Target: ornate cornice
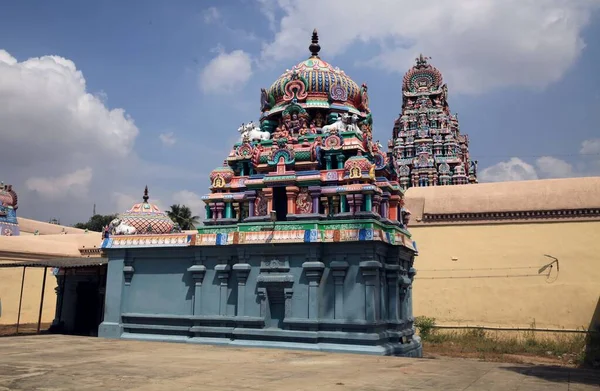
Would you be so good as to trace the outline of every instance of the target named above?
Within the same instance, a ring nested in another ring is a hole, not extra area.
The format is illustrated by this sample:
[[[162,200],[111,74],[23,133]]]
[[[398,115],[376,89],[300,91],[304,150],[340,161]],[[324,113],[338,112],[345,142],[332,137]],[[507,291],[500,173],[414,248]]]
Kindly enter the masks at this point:
[[[473,223],[516,222],[543,221],[577,221],[595,219],[600,219],[600,208],[586,208],[584,209],[570,209],[548,210],[522,211],[489,212],[473,213],[459,213],[429,214],[425,213],[420,221],[416,223],[427,224],[450,224]]]

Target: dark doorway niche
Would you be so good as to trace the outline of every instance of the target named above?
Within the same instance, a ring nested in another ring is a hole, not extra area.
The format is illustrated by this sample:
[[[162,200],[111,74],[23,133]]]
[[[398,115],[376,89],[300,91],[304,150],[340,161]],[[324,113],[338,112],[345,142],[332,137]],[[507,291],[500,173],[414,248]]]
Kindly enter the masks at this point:
[[[101,305],[98,290],[98,283],[90,282],[78,282],[76,289],[77,296],[76,299],[76,303],[74,327],[74,334],[78,335],[93,336],[97,335],[98,326],[101,320]]]
[[[284,291],[283,287],[279,286],[274,286],[267,288],[269,304],[269,309],[270,315],[268,324],[270,328],[276,328],[283,329],[283,322],[285,315],[285,300]]]
[[[277,221],[286,221],[288,212],[287,207],[287,200],[286,191],[285,187],[273,187],[273,208],[276,212]]]

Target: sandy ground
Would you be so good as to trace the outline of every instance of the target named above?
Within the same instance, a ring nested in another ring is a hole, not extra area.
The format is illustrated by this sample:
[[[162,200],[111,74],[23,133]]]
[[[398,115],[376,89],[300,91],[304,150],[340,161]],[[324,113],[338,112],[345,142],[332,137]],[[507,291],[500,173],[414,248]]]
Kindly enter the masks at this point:
[[[600,389],[600,372],[564,367],[498,363],[453,358],[417,359],[338,354],[270,349],[254,349],[185,344],[129,341],[54,335],[0,337],[0,390],[145,390],[279,390],[451,390],[585,390]]]

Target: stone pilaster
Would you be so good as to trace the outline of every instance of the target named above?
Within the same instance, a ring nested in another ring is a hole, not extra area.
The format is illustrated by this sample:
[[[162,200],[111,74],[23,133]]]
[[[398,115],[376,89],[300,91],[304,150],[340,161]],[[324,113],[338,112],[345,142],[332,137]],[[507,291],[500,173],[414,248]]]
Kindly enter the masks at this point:
[[[379,282],[379,273],[382,266],[380,262],[373,260],[369,260],[360,262],[359,266],[363,277],[365,293],[365,320],[370,321],[377,321],[377,306],[378,306],[376,294],[377,285]]]
[[[315,261],[310,262],[304,262],[302,265],[306,276],[309,281],[308,304],[308,314],[309,319],[317,319],[319,316],[319,287],[325,266],[323,262]]]
[[[387,319],[392,322],[398,322],[400,317],[398,313],[399,307],[399,265],[385,265],[386,271],[388,304],[387,313]]]
[[[206,268],[204,265],[197,263],[188,268],[187,270],[191,275],[194,282],[194,293],[192,307],[193,311],[192,312],[193,315],[201,315],[202,298],[201,293],[203,280],[206,272]],[[200,263],[200,260],[196,261]]]
[[[132,278],[134,274],[135,270],[133,266],[133,261],[129,259],[126,259],[123,267],[124,283],[125,286],[129,286],[131,283]]]
[[[257,294],[260,304],[260,316],[262,317],[266,317],[267,295],[267,291],[266,287],[258,287],[257,290]]]
[[[238,263],[233,266],[233,270],[234,270],[237,278],[238,286],[237,309],[237,316],[245,316],[245,308],[246,286],[246,282],[249,274],[251,270],[251,265],[246,263]]]
[[[333,261],[330,263],[330,267],[334,281],[334,319],[344,319],[344,285],[345,277],[347,273],[349,266],[348,262],[344,261]]]
[[[227,315],[227,308],[228,284],[231,267],[227,264],[219,264],[215,266],[215,270],[220,283],[220,294],[219,315]]]

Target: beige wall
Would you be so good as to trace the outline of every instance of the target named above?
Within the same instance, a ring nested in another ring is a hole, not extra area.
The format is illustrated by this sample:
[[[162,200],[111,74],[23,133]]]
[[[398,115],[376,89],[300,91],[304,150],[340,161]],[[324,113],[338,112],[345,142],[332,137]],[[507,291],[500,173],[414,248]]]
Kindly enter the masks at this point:
[[[587,328],[599,303],[600,293],[600,222],[565,222],[560,223],[429,226],[409,227],[419,251],[415,264],[417,273],[413,289],[414,314],[435,317],[438,324],[480,325],[514,327],[528,327],[534,320],[538,328]],[[539,267],[552,261],[543,254],[549,254],[559,259],[560,273],[553,270],[549,278],[536,276],[528,277],[518,275],[537,275]],[[477,278],[457,278],[455,277],[498,276]]]
[[[2,313],[0,317],[0,324],[16,324],[17,320],[20,290],[22,278],[23,267],[16,267],[14,268],[0,268],[0,299],[2,302]],[[21,311],[21,324],[30,323],[37,323],[39,311],[43,273],[44,269],[28,267],[25,274],[25,279],[23,293],[23,299]],[[54,319],[56,302],[56,296],[55,289],[57,285],[56,278],[52,273],[52,268],[48,268],[46,280],[45,294],[42,317],[42,322],[50,322]]]

